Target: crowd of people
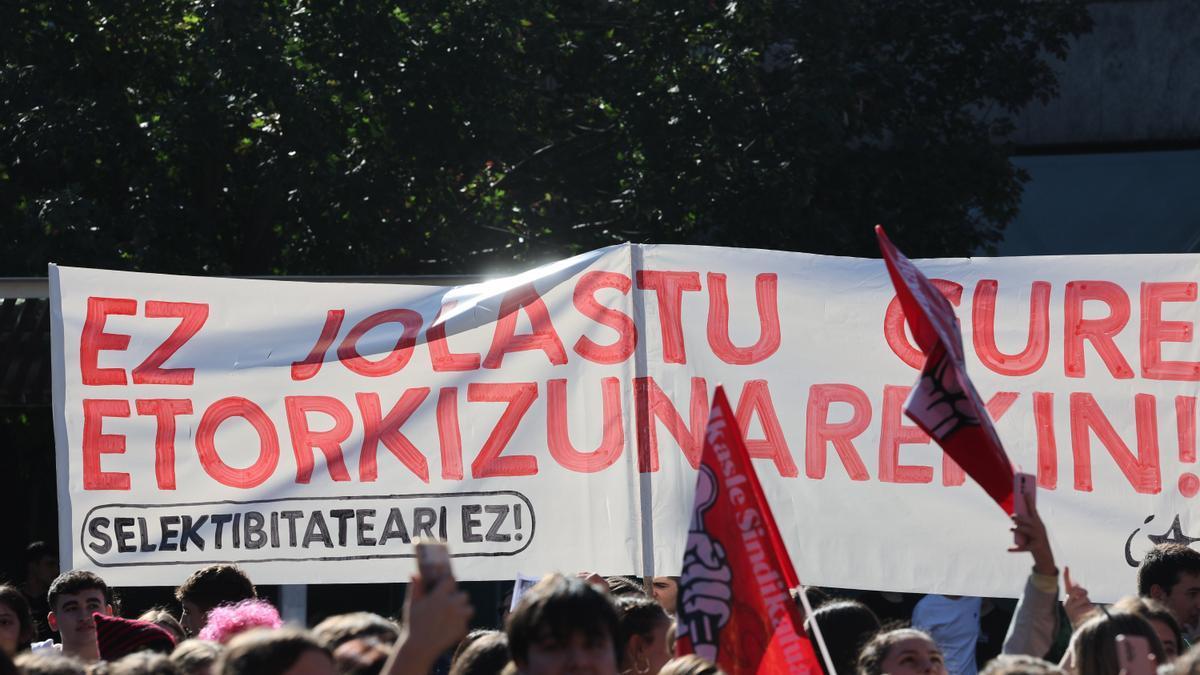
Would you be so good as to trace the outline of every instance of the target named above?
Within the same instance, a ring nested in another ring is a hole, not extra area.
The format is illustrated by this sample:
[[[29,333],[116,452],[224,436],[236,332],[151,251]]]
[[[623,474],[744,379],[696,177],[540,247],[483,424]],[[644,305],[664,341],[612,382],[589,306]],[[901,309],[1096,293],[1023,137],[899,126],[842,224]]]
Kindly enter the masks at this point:
[[[413,576],[400,616],[394,620],[365,611],[332,616],[309,628],[285,624],[276,608],[260,597],[245,571],[233,564],[216,564],[198,570],[176,589],[177,608],[151,610],[134,619],[114,616],[112,590],[98,574],[78,569],[60,573],[34,549],[23,585],[0,585],[0,675],[236,675],[497,674],[552,675],[561,673],[699,675],[723,673],[717,665],[694,655],[674,657],[677,595],[675,580],[665,576],[648,585],[627,577],[550,574],[524,593],[499,629],[469,629],[474,608],[451,575],[432,580]],[[1130,596],[1110,606],[1094,604],[1065,568],[1060,573],[1043,523],[1030,502],[1027,515],[1013,516],[1014,553],[1031,555],[1033,565],[1007,629],[1000,654],[982,667],[984,675],[1145,675],[1149,673],[1200,675],[1200,645],[1191,648],[1187,635],[1200,628],[1200,552],[1179,544],[1160,544],[1143,559]],[[979,598],[928,595],[916,604],[909,625],[888,625],[865,603],[815,589],[794,589],[798,604],[814,607],[803,627],[816,648],[818,627],[824,645],[821,669],[846,675],[976,674],[974,631],[963,629],[978,621]]]

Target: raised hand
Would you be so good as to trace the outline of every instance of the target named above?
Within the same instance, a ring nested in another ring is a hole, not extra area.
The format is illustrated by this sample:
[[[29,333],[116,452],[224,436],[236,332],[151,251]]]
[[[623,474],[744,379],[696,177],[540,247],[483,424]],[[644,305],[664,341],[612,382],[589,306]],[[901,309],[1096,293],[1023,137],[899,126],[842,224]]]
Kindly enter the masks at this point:
[[[1095,606],[1090,600],[1087,589],[1080,585],[1073,583],[1068,567],[1064,567],[1064,582],[1067,596],[1063,602],[1065,611],[1074,630],[1095,612]]]
[[[1034,561],[1034,572],[1046,575],[1057,575],[1057,569],[1045,526],[1037,511],[1035,500],[1029,495],[1017,495],[1017,498],[1025,500],[1027,515],[1013,515],[1010,531],[1014,533],[1016,544],[1007,551],[1012,552],[1030,552]]]
[[[452,576],[445,576],[432,588],[426,589],[423,580],[417,575],[412,577],[403,611],[402,635],[397,641],[392,654],[383,671],[388,675],[414,675],[427,673],[441,653],[458,642],[466,633],[474,610],[466,593],[458,590],[456,582]]]

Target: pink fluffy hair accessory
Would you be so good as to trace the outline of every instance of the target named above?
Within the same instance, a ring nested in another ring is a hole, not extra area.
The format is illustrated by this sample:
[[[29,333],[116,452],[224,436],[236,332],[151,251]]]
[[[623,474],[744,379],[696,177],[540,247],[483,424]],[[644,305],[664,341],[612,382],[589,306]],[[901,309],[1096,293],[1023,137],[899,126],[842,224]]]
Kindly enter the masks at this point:
[[[277,609],[268,602],[260,599],[248,599],[235,604],[218,606],[208,613],[206,623],[199,635],[200,639],[224,644],[237,634],[253,628],[278,628],[284,625]]]

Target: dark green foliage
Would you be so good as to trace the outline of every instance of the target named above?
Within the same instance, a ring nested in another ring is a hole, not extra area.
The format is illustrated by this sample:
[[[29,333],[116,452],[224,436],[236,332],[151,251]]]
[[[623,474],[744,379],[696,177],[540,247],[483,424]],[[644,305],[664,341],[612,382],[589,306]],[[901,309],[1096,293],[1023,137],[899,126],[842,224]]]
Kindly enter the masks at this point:
[[[238,274],[347,274],[473,271],[552,258],[624,240],[724,244],[864,255],[874,253],[870,225],[883,221],[911,255],[966,254],[997,239],[1017,207],[1022,182],[1000,143],[1014,111],[1055,91],[1048,57],[1063,57],[1069,36],[1088,29],[1087,13],[1077,2],[966,0],[794,0],[723,4],[618,0],[446,0],[393,3],[349,0],[23,0],[0,3],[0,267],[6,275],[43,275],[45,262],[189,273]]]

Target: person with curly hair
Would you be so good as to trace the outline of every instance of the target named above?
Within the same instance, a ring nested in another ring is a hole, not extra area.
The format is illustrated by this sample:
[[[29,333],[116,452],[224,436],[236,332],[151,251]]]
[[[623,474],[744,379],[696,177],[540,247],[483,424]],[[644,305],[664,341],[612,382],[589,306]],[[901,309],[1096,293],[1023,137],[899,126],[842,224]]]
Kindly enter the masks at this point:
[[[226,645],[234,636],[254,628],[280,628],[283,622],[277,609],[267,601],[258,599],[250,599],[229,605],[219,605],[208,612],[206,623],[199,635],[199,639]]]
[[[196,637],[207,623],[208,613],[215,607],[225,604],[234,604],[244,600],[257,599],[257,592],[253,584],[242,569],[233,564],[215,564],[199,569],[188,577],[176,590],[175,595],[182,607],[180,623],[188,637]]]

